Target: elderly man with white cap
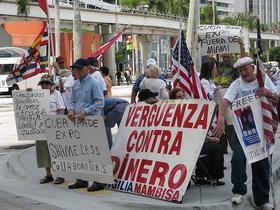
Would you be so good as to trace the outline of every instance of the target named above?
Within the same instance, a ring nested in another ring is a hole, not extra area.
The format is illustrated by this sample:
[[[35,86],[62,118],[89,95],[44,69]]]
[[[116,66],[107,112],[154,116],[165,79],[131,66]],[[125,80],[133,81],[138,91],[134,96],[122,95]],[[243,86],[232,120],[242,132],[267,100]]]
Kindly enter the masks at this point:
[[[254,93],[259,96],[265,96],[272,99],[277,102],[279,99],[276,88],[269,78],[266,75],[265,82],[265,86],[260,88],[254,72],[253,59],[249,57],[244,57],[239,59],[234,65],[234,68],[238,69],[240,77],[233,82],[228,89],[223,98],[219,108],[219,116],[216,128],[214,130],[214,135],[219,138],[225,131],[225,125],[224,118],[227,109],[234,100]],[[241,204],[243,197],[247,192],[247,187],[245,183],[247,179],[246,168],[246,158],[235,131],[233,125],[228,125],[226,128],[230,146],[233,152],[231,163],[232,169],[231,176],[231,180],[233,184],[233,188],[232,191],[234,195],[231,201],[234,204]],[[250,164],[252,165],[252,179],[253,177],[252,188],[255,205],[260,209],[268,210],[273,208],[269,201],[269,167],[268,158]]]

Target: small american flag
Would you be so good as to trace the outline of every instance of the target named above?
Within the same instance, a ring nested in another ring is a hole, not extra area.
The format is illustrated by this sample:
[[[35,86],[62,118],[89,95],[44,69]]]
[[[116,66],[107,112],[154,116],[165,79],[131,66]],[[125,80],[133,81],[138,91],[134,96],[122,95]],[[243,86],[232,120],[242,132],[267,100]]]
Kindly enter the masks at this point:
[[[47,68],[48,62],[48,29],[47,24],[45,21],[42,29],[40,33],[33,42],[31,46],[27,51],[27,52],[22,58],[19,65],[14,69],[12,71],[8,76],[6,80],[7,84],[11,85],[20,81],[25,80],[40,73],[46,73],[48,72]]]
[[[274,143],[275,139],[275,134],[278,127],[278,116],[277,112],[276,105],[266,97],[261,97],[261,104],[263,119],[264,136],[267,143]],[[259,87],[264,87],[265,77],[264,69],[263,64],[259,56],[257,58],[257,80],[259,84]]]
[[[201,98],[203,99],[207,99],[207,96],[202,86],[198,76],[192,59],[187,46],[183,31],[182,32],[181,37],[181,41],[179,41],[180,37],[177,40],[175,46],[173,50],[171,61],[171,65],[173,78],[173,86],[175,87],[179,87],[185,91],[186,96],[187,100],[189,98],[199,99]],[[181,44],[180,63],[179,65],[179,44]]]

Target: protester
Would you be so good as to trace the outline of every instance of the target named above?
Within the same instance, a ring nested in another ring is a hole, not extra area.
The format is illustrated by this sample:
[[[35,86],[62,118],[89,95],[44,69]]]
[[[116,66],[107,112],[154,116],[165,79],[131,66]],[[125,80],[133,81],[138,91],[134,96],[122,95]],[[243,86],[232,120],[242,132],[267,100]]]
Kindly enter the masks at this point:
[[[101,116],[101,113],[104,106],[104,100],[103,91],[101,87],[99,82],[93,77],[89,75],[90,69],[89,62],[82,58],[75,61],[75,62],[71,67],[73,71],[77,71],[79,82],[75,83],[72,89],[71,105],[69,110],[68,117],[71,121],[74,121],[76,117],[74,116],[78,115],[78,119],[82,122],[85,120],[85,116]],[[77,179],[75,183],[71,185],[67,185],[69,189],[83,188],[88,187],[88,181]],[[100,190],[104,188],[103,186],[99,186],[95,181],[93,184],[92,191]]]
[[[115,75],[116,79],[117,77],[117,82],[118,86],[120,86],[122,82],[122,75],[123,75],[121,70],[118,70]]]
[[[181,88],[175,88],[171,89],[171,90],[169,94],[169,98],[172,99],[186,99],[186,96],[184,92]]]
[[[152,58],[149,58],[146,63],[146,67],[145,74],[141,74],[136,80],[133,86],[131,96],[131,103],[136,103],[136,98],[137,94],[140,90],[140,86],[139,88],[141,82],[144,78],[147,70],[148,68],[151,64],[156,65],[156,61]],[[161,73],[159,78],[165,82],[166,82],[164,75],[163,76]]]
[[[100,68],[100,71],[104,79],[106,85],[107,91],[107,95],[106,93],[105,98],[111,98],[112,96],[112,81],[109,76],[109,71],[108,67],[103,66],[103,67]]]
[[[149,65],[146,75],[139,85],[140,89],[149,89],[153,92],[158,94],[157,98],[159,99],[168,100],[169,98],[169,94],[166,88],[166,82],[162,81],[164,80],[159,79],[160,75],[160,70],[158,66],[153,64]]]
[[[86,60],[89,62],[90,66],[90,75],[97,80],[100,84],[102,88],[104,96],[108,95],[107,94],[107,90],[105,82],[103,77],[100,71],[99,70],[98,60],[94,57],[91,57]]]
[[[126,79],[127,84],[128,86],[131,82],[131,71],[127,68],[124,73],[124,75]]]
[[[268,77],[265,78],[265,87],[260,88],[254,72],[253,59],[249,57],[244,57],[239,59],[233,66],[238,69],[240,77],[231,84],[224,96],[220,105],[217,125],[214,130],[214,136],[219,138],[225,131],[225,125],[224,118],[227,109],[235,99],[255,93],[257,95],[266,97],[277,102],[279,101],[276,88]],[[247,187],[245,183],[247,179],[246,168],[246,158],[235,131],[233,125],[227,125],[226,129],[229,136],[229,143],[233,153],[231,163],[232,168],[231,179],[234,186],[233,187],[232,191],[234,195],[231,200],[233,204],[241,204],[243,197],[247,192]],[[273,209],[269,202],[269,165],[268,158],[266,158],[251,164],[253,181],[252,186],[254,201],[259,208],[267,210],[269,209]]]
[[[157,93],[152,92],[150,89],[143,89],[141,90],[140,91],[138,95],[139,102],[146,102],[148,104],[154,104],[158,102],[157,95],[159,94]]]
[[[214,99],[214,95],[215,93],[219,88],[214,84],[213,79],[215,77],[216,73],[216,61],[214,58],[208,57],[204,57],[204,58],[202,61],[200,76],[199,77],[201,81],[201,83],[206,93],[209,100],[213,100]]]
[[[53,79],[48,74],[42,76],[40,81],[39,81],[38,85],[40,85],[42,89],[46,89],[50,91],[50,107],[49,114],[56,115],[63,115],[65,107],[60,92],[54,89],[54,84]],[[53,181],[53,177],[51,173],[51,161],[47,143],[46,139],[41,141],[36,141],[35,146],[36,146],[36,150],[37,162],[38,168],[42,168],[44,167],[46,171],[46,176],[40,180],[40,184],[48,183],[49,182]],[[54,184],[60,184],[64,182],[64,178],[59,177],[55,180]]]

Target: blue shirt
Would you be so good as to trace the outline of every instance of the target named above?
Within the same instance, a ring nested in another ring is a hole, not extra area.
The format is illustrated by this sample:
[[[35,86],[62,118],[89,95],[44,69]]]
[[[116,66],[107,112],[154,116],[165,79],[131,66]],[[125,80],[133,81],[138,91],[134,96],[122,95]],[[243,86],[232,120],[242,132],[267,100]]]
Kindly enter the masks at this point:
[[[110,99],[105,99],[104,113],[105,115],[106,116],[112,109],[117,108],[117,111],[122,111],[122,112],[125,110],[119,110],[117,106],[119,104],[124,104],[128,105],[129,104],[128,101],[127,101],[123,99],[113,98],[108,98]]]
[[[144,79],[145,75],[143,74],[139,76],[136,80],[133,86],[132,90],[136,92],[139,92],[140,91],[140,87],[139,87],[142,80]],[[159,79],[163,80],[166,84],[166,80],[164,76],[164,75],[160,74],[160,75]]]
[[[76,114],[79,114],[82,110],[84,111],[86,115],[99,116],[101,115],[101,110],[103,109],[104,105],[104,100],[103,91],[97,80],[92,77],[88,74],[88,75],[81,79],[73,85],[72,92],[70,110],[74,110]]]

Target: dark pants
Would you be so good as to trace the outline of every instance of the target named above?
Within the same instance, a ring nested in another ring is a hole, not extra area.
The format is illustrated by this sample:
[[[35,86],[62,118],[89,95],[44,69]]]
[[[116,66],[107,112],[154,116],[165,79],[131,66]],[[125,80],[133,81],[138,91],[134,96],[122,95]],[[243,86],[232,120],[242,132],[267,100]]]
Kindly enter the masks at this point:
[[[232,168],[231,175],[231,181],[234,186],[233,187],[232,192],[235,194],[239,194],[243,195],[247,193],[247,187],[245,183],[247,179],[246,168],[246,158],[235,131],[233,125],[226,126],[226,131],[228,138],[229,144],[233,152],[231,163]],[[252,188],[254,199],[255,205],[260,206],[269,202],[269,188],[270,190],[269,181],[269,165],[268,158],[267,158],[251,164],[252,172]]]
[[[208,179],[212,179],[210,178],[217,180],[223,178],[224,176],[223,168],[224,164],[224,160],[223,153],[221,147],[219,143],[205,142],[203,146],[200,154],[204,154],[208,156],[200,158],[198,163],[197,164],[196,173],[195,171],[196,176],[202,178],[206,177]],[[203,166],[206,168],[204,169]],[[205,169],[207,170],[206,172]],[[208,176],[210,175],[211,177]]]

